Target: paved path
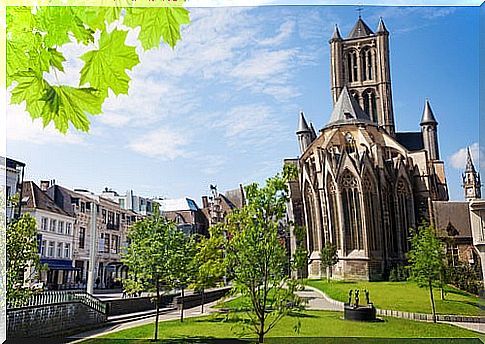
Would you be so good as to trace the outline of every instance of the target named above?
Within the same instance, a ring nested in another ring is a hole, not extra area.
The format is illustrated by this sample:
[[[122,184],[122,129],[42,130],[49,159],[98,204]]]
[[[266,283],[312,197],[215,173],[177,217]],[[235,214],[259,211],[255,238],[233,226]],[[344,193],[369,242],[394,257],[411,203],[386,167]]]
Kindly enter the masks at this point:
[[[130,328],[155,322],[155,315],[147,318],[132,321],[120,324],[113,325],[109,325],[105,327],[78,334],[72,336],[67,338],[71,343],[78,343],[88,338],[92,338]],[[159,322],[180,319],[180,310],[175,310],[165,313],[159,315]],[[200,310],[200,306],[184,310],[184,318],[194,317],[201,316]],[[202,315],[207,315],[216,311],[213,307],[220,300],[206,304],[204,307],[204,314]]]
[[[311,310],[332,310],[343,311],[342,306],[337,305],[327,300],[330,298],[321,291],[312,287],[306,286],[304,291],[298,293],[300,296],[309,298],[309,302],[307,308]],[[459,322],[444,322],[444,321],[440,323],[452,324],[453,325],[485,334],[485,323]]]
[[[312,310],[320,310],[339,311],[343,311],[342,307],[330,302],[325,298],[323,294],[315,289],[305,285],[305,290],[297,292],[297,295],[303,298],[308,301],[306,308]]]

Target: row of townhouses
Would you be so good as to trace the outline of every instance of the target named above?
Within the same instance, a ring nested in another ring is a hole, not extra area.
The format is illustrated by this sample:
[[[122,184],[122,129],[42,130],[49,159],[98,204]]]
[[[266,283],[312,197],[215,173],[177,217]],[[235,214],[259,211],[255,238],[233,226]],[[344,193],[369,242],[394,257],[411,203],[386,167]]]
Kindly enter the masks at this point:
[[[34,217],[37,223],[40,261],[48,268],[41,272],[40,283],[47,289],[86,288],[89,269],[93,218],[96,224],[96,256],[94,269],[96,278],[95,288],[115,288],[121,286],[121,279],[127,275],[127,267],[122,264],[122,253],[128,242],[127,237],[130,226],[137,221],[152,214],[157,206],[163,215],[174,222],[187,235],[199,234],[208,235],[208,227],[222,220],[226,214],[236,207],[240,207],[244,201],[242,186],[223,195],[218,193],[216,187],[211,187],[211,195],[202,197],[202,208],[191,198],[171,199],[149,198],[136,195],[131,189],[122,195],[106,187],[99,195],[85,189],[70,189],[56,184],[54,180],[36,182],[23,180],[25,164],[9,158],[5,160],[7,203],[7,219],[18,218],[20,214],[27,213]],[[16,198],[19,202],[7,202]]]

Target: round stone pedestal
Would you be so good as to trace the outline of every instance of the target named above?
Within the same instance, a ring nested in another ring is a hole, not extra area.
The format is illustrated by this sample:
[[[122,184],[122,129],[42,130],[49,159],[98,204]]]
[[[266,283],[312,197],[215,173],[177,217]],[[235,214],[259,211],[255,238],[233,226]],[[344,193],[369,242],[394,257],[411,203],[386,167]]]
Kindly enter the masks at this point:
[[[361,306],[356,307],[352,305],[346,304],[344,306],[344,320],[365,321],[376,321],[376,310],[373,305]]]

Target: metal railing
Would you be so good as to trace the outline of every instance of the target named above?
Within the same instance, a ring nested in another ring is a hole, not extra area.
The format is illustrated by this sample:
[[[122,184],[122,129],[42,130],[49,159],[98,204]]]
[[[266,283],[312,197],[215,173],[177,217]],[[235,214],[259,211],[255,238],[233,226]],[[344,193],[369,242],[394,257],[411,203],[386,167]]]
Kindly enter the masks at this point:
[[[47,291],[37,294],[32,295],[26,303],[20,307],[27,307],[40,306],[59,303],[80,302],[85,305],[105,315],[107,311],[107,305],[97,298],[83,290],[64,290],[60,291]],[[8,305],[7,308],[19,308],[11,305]]]

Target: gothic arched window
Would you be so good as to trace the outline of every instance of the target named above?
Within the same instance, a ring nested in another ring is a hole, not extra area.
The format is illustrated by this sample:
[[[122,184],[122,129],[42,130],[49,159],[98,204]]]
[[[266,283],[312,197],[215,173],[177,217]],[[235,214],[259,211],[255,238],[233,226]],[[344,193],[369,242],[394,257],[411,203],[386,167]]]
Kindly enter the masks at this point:
[[[305,189],[305,204],[307,219],[308,246],[308,250],[311,252],[315,250],[315,239],[314,235],[315,231],[315,216],[314,199],[312,191],[309,185]]]
[[[349,171],[345,170],[340,181],[340,187],[342,191],[342,205],[344,221],[344,229],[345,247],[347,252],[354,250],[363,250],[363,241],[361,217],[360,194],[358,188],[357,178]]]
[[[381,250],[381,243],[382,239],[379,234],[379,222],[378,203],[376,190],[374,184],[371,179],[367,174],[362,181],[362,191],[364,199],[364,203],[366,223],[366,228],[368,240],[368,247],[372,250]]]
[[[362,76],[362,80],[366,81],[367,80],[371,80],[374,78],[373,59],[372,49],[367,47],[361,51],[361,56]]]
[[[329,204],[328,202],[330,216],[331,238],[331,242],[336,245],[337,249],[341,249],[340,230],[338,211],[338,203],[336,186],[329,175],[327,185]]]
[[[407,252],[409,249],[409,230],[414,224],[414,219],[413,212],[414,212],[411,192],[407,182],[404,179],[400,178],[397,183],[396,189],[397,205],[397,222],[400,226],[400,235],[401,247],[403,252]]]
[[[378,120],[377,111],[377,103],[376,96],[375,92],[371,89],[367,89],[363,94],[364,107],[364,111],[368,114],[371,120],[375,122]]]
[[[357,56],[357,52],[354,50],[352,50],[347,53],[347,69],[348,81],[351,82],[358,81],[358,71]]]

